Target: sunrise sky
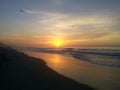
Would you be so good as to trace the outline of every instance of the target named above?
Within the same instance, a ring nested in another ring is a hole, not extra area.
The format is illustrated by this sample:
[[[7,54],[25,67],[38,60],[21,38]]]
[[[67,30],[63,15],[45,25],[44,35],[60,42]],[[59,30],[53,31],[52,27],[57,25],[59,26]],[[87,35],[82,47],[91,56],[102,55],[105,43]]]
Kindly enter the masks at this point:
[[[0,42],[1,42],[13,45],[26,46],[34,46],[45,47],[58,46],[69,47],[90,46],[120,46],[120,0],[0,0]]]

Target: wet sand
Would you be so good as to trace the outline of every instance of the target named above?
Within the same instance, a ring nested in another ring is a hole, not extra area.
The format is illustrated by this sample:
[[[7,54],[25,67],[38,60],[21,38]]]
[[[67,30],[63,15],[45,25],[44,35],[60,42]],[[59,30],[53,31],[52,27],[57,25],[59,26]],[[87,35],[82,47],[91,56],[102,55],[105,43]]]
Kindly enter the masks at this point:
[[[26,52],[28,55],[33,56],[38,58],[42,58],[46,62],[49,67],[53,69],[57,72],[78,82],[86,84],[95,88],[98,90],[119,90],[120,88],[120,82],[119,84],[120,78],[120,68],[118,67],[113,67],[100,65],[91,63],[83,60],[79,60],[69,55],[61,54],[52,54],[37,52]]]
[[[0,45],[0,90],[95,90],[91,87],[90,87],[87,85],[79,83],[60,74],[49,68],[43,60],[36,58],[31,57],[27,55],[12,49],[9,47],[1,47]]]

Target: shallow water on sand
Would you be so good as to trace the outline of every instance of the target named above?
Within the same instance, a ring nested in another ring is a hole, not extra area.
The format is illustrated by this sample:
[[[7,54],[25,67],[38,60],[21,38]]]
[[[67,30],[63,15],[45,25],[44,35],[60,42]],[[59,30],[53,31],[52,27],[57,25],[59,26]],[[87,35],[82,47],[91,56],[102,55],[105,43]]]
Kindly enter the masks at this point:
[[[81,83],[87,84],[99,90],[120,90],[120,81],[119,83],[120,79],[120,67],[116,67],[104,66],[98,65],[83,61],[84,60],[78,60],[73,57],[69,56],[70,55],[60,54],[51,54],[36,52],[25,51],[24,53],[25,53],[31,56],[43,59],[47,64],[48,66],[57,72],[67,77],[72,78],[72,79],[77,81]]]

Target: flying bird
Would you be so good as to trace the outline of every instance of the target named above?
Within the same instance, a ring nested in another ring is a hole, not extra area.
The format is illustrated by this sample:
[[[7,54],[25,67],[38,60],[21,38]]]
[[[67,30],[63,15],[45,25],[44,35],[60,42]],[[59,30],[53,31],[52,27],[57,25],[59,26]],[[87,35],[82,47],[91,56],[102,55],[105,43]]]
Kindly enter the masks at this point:
[[[19,12],[23,13],[27,12],[21,9],[19,9]]]
[[[29,10],[27,10],[19,9],[19,12],[24,13],[31,13],[29,14],[35,13]]]

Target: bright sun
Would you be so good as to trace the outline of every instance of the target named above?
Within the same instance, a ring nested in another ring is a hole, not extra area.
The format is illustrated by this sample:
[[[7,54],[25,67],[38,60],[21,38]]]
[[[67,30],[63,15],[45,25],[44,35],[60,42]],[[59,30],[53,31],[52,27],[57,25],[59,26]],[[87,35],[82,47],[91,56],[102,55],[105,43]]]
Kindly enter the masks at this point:
[[[55,42],[54,40],[54,45],[57,47],[59,47],[64,43],[60,40],[56,40]]]

